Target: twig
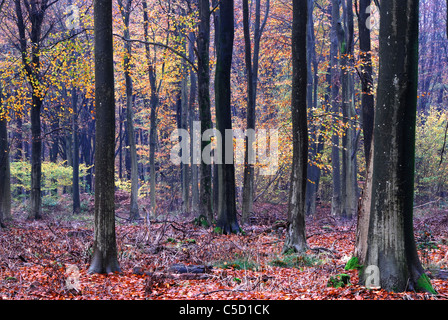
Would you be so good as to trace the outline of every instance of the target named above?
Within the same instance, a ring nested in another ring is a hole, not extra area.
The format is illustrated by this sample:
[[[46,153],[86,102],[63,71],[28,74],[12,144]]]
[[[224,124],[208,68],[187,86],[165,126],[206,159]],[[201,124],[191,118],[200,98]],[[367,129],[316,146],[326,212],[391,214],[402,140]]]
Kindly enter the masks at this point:
[[[431,201],[427,203],[421,204],[423,205],[414,206],[414,209],[422,207],[430,204],[435,203],[440,201],[440,199],[432,201]]]
[[[250,292],[250,290],[244,289],[218,289],[216,290],[215,290],[204,292],[199,293],[194,296],[195,297],[202,295],[207,295],[212,294],[218,292]]]
[[[147,41],[136,39],[128,39],[122,36],[117,34],[112,34],[115,36],[120,38],[124,41],[128,42],[132,42],[157,46],[164,48],[170,51],[180,57],[192,67],[197,74],[198,70],[195,64],[184,54],[180,52],[168,45],[162,43],[156,42]]]

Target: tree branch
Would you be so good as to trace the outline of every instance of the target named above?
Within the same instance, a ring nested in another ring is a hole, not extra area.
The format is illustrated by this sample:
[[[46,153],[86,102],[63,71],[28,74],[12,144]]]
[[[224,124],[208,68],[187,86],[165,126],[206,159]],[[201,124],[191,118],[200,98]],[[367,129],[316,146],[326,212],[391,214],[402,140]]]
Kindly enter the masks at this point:
[[[147,41],[136,39],[126,39],[126,38],[122,36],[117,34],[112,34],[117,37],[118,37],[127,42],[134,42],[144,44],[152,45],[161,47],[169,50],[183,59],[188,63],[189,63],[197,74],[198,70],[194,63],[190,60],[188,58],[186,55],[180,52],[173,48],[168,45],[156,42]]]

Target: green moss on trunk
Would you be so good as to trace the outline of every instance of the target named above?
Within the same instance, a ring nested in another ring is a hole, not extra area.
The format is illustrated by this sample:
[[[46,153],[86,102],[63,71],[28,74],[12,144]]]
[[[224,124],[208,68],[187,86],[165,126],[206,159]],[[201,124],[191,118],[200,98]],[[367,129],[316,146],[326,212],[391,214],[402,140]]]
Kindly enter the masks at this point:
[[[419,277],[419,278],[417,281],[417,290],[422,291],[428,292],[432,294],[437,294],[437,292],[433,287],[431,284],[429,277],[424,273]]]
[[[345,268],[343,269],[348,270],[360,270],[363,266],[359,264],[359,259],[356,257],[352,257],[346,264]]]

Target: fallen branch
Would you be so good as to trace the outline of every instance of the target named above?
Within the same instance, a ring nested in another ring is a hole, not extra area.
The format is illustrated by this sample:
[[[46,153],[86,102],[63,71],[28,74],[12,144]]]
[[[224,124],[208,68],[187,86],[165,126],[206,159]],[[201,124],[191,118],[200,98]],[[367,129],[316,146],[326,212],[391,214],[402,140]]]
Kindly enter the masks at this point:
[[[444,280],[448,280],[448,270],[440,269],[429,269],[427,270],[429,274],[427,275],[431,278],[432,278]]]
[[[215,290],[204,292],[199,293],[193,296],[196,297],[202,295],[207,295],[212,294],[218,292],[250,292],[250,290],[244,289],[219,289]]]

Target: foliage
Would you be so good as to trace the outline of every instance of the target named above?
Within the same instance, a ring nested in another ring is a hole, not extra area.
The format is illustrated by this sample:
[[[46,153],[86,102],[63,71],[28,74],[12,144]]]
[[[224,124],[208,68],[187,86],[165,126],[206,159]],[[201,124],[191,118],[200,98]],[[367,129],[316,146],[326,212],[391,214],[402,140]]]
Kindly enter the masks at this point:
[[[52,192],[60,188],[64,188],[72,186],[73,170],[71,166],[66,165],[66,161],[55,163],[46,161],[42,163],[42,192]],[[11,168],[12,188],[22,188],[26,191],[30,191],[31,185],[31,165],[29,162],[21,161],[11,163]],[[84,187],[85,184],[82,178],[86,176],[89,169],[85,164],[80,164],[79,169],[80,187]]]
[[[444,196],[448,187],[448,161],[446,155],[441,155],[445,139],[445,129],[447,125],[447,117],[444,111],[431,107],[428,112],[423,112],[419,114],[416,131],[416,176],[415,180],[416,188],[416,199],[422,201],[430,201]]]

